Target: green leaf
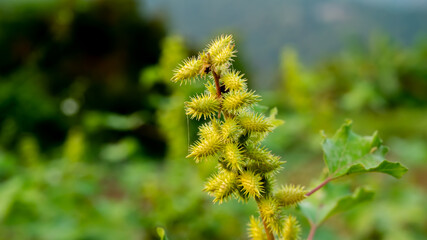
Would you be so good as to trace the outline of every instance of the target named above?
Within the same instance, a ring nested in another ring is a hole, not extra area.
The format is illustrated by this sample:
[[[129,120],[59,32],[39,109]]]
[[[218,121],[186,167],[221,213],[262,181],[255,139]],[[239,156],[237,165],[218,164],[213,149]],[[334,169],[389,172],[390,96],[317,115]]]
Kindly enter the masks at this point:
[[[158,236],[159,234],[160,240],[168,240],[168,236],[167,238],[164,228],[158,227],[156,228]]]
[[[382,140],[378,136],[376,132],[371,136],[360,136],[351,131],[351,121],[347,121],[336,133],[332,138],[325,138],[322,145],[325,162],[329,170],[329,177],[335,178],[355,173],[376,172],[385,173],[397,178],[401,177],[406,173],[408,169],[399,163],[387,161],[385,158],[388,148],[382,144]]]
[[[0,221],[3,221],[7,216],[12,206],[15,201],[17,195],[22,188],[23,183],[20,177],[15,177],[5,182],[2,182],[0,185]]]
[[[362,203],[367,202],[372,200],[375,194],[373,191],[367,190],[363,188],[358,188],[353,195],[347,196],[342,198],[338,200],[334,206],[325,217],[325,219],[326,219],[338,213],[346,211]]]
[[[318,226],[327,219],[332,216],[338,213],[346,211],[362,203],[372,200],[374,196],[374,192],[363,188],[359,188],[352,194],[348,192],[348,188],[334,185],[326,185],[322,190],[311,197],[300,203],[299,207],[302,213],[313,223]]]
[[[268,111],[269,107],[265,105],[259,104],[259,103],[257,104],[252,106],[252,108],[255,112],[259,113],[263,113],[264,114]]]
[[[269,119],[271,124],[275,127],[277,127],[285,123],[285,121],[278,119],[276,119],[276,115],[278,114],[278,111],[276,107],[275,107],[270,110],[270,112]]]

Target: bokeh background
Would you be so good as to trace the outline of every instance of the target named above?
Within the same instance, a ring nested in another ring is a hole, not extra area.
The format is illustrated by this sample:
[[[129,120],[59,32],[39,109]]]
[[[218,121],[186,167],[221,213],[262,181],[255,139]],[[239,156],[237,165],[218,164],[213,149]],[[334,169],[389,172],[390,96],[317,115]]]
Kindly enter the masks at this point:
[[[246,226],[250,215],[256,214],[256,205],[252,202],[241,204],[235,200],[216,206],[202,190],[205,179],[212,173],[215,163],[196,164],[186,157],[189,144],[196,139],[197,122],[186,119],[183,102],[195,93],[202,91],[202,84],[179,86],[169,82],[173,70],[182,59],[202,49],[209,40],[221,34],[234,34],[238,51],[235,67],[245,73],[250,86],[263,96],[261,109],[279,108],[279,118],[287,122],[271,133],[265,144],[287,162],[277,182],[309,185],[321,177],[323,169],[320,129],[331,135],[347,119],[353,119],[356,132],[367,136],[377,130],[390,149],[388,159],[402,162],[410,171],[400,180],[378,174],[352,177],[341,181],[353,187],[366,186],[377,191],[374,201],[329,219],[316,233],[316,239],[425,239],[427,235],[427,37],[427,0],[355,0],[347,1],[271,0],[267,1],[243,0],[230,1],[168,0],[0,0],[0,239],[91,239],[158,239],[156,227],[164,227],[170,239],[247,239]],[[307,221],[299,216],[306,238],[309,227]]]

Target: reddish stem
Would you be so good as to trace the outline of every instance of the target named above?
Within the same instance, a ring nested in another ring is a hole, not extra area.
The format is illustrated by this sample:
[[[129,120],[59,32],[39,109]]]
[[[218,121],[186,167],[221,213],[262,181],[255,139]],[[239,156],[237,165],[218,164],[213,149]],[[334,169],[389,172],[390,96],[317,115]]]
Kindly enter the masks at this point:
[[[217,96],[218,99],[221,100],[221,91],[219,79],[220,79],[220,75],[218,74],[213,70],[211,71],[215,81]],[[221,107],[218,112],[218,118],[220,118],[221,114]]]
[[[317,226],[311,222],[310,221],[310,226],[311,226],[309,234],[307,240],[313,240],[315,232],[317,228]]]
[[[311,195],[320,189],[330,181],[334,179],[329,177],[326,179],[316,187],[312,190],[306,194],[304,195],[307,197]]]
[[[264,220],[263,221],[264,229],[265,229],[267,237],[267,240],[275,240],[274,236],[270,229],[268,227]]]
[[[217,98],[220,99],[221,97],[221,92],[219,80],[220,78],[219,74],[218,74],[214,71],[212,71],[212,74],[214,78],[216,86],[217,94]]]

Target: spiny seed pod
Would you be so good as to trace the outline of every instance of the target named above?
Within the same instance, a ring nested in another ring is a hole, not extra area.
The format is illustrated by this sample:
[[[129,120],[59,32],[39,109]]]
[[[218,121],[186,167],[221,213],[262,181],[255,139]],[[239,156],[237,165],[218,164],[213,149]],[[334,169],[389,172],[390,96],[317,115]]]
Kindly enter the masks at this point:
[[[198,76],[203,64],[200,58],[191,57],[183,61],[183,62],[174,72],[174,74],[171,80],[176,83],[176,82],[180,82],[180,84],[190,82],[196,78]]]
[[[277,156],[272,155],[270,151],[267,148],[263,147],[259,146],[261,145],[248,144],[246,147],[245,154],[246,156],[256,162],[262,162],[267,159],[272,159],[276,157]]]
[[[255,161],[251,159],[250,160],[246,166],[248,170],[250,170],[257,173],[268,174],[274,174],[278,172],[281,168],[281,166],[284,162],[279,160],[281,159],[277,156],[273,156],[273,157],[269,159],[267,158],[263,159],[260,161]]]
[[[213,201],[214,202],[219,202],[220,204],[231,196],[236,189],[237,185],[236,176],[234,173],[224,170],[222,170],[217,174],[212,176],[205,185],[204,191],[208,192],[210,195],[215,197]]]
[[[292,185],[294,184],[290,184],[283,187],[277,192],[275,196],[277,200],[280,205],[286,207],[293,206],[305,199],[307,191],[303,189],[305,188],[304,187],[298,186]]]
[[[283,230],[282,235],[282,239],[285,240],[299,240],[300,238],[301,232],[301,228],[296,218],[290,215],[289,216],[285,218]]]
[[[228,142],[232,142],[236,141],[240,134],[239,134],[241,131],[238,126],[236,121],[232,118],[227,118],[223,123],[221,126],[221,134],[223,141]]]
[[[213,65],[217,67],[226,65],[225,66],[229,65],[232,60],[233,57],[235,57],[234,53],[236,53],[236,51],[234,51],[234,44],[229,44],[218,52],[217,54],[213,55],[212,54],[211,60]]]
[[[237,187],[237,191],[235,191],[235,193],[236,197],[239,202],[245,202],[245,203],[249,201],[251,198],[250,196],[245,193],[245,191],[241,185],[238,185]]]
[[[263,184],[261,176],[252,172],[248,171],[246,171],[240,174],[238,181],[240,186],[242,187],[245,194],[253,198],[257,197],[257,198],[261,196],[261,194],[264,190],[263,188]]]
[[[282,226],[282,218],[279,206],[277,202],[274,198],[269,197],[261,199],[258,203],[259,209],[259,210],[263,219],[263,220],[268,226],[271,230],[277,234],[281,234]]]
[[[207,194],[214,196],[215,192],[219,189],[221,184],[222,178],[224,178],[225,177],[220,175],[224,173],[225,172],[222,172],[215,174],[211,176],[205,184],[204,191],[207,192],[209,193]]]
[[[198,128],[199,139],[190,148],[190,154],[186,157],[192,157],[197,162],[206,159],[217,159],[219,172],[210,177],[205,185],[204,191],[214,197],[213,201],[221,203],[234,196],[240,201],[247,201],[252,198],[256,200],[265,231],[261,225],[260,218],[251,218],[249,226],[250,239],[259,240],[271,239],[274,234],[285,239],[297,239],[299,235],[299,226],[295,218],[289,217],[284,222],[282,213],[283,207],[294,205],[305,198],[305,192],[303,188],[290,185],[284,187],[278,193],[274,194],[275,180],[273,176],[281,167],[282,162],[279,157],[274,155],[267,149],[261,146],[261,141],[276,127],[284,122],[274,118],[278,110],[272,110],[269,118],[252,110],[253,105],[260,101],[260,97],[253,91],[248,90],[243,74],[231,68],[232,59],[235,55],[234,42],[231,35],[224,35],[211,42],[205,50],[196,57],[186,59],[176,71],[172,78],[173,82],[185,83],[206,75],[205,92],[192,98],[185,105],[187,115],[198,120],[202,118],[209,121]]]
[[[231,92],[224,94],[224,98],[222,104],[223,109],[228,112],[232,113],[236,113],[244,107],[250,106],[251,105],[259,101],[259,96],[254,93],[254,91],[231,91]]]
[[[186,114],[190,116],[193,120],[195,117],[198,121],[203,115],[204,119],[213,117],[215,115],[219,108],[220,104],[217,98],[212,95],[202,94],[190,99],[192,100],[191,101],[185,103],[186,107]]]
[[[244,89],[246,89],[246,82],[245,84],[246,79],[243,79],[243,74],[239,74],[241,73],[233,69],[233,71],[228,72],[222,76],[222,80],[227,91],[236,91]]]
[[[253,240],[265,240],[267,239],[264,232],[259,218],[255,218],[254,216],[251,216],[250,221],[248,225],[248,230],[250,239]]]
[[[203,159],[205,159],[216,154],[222,147],[223,146],[221,140],[220,136],[216,134],[214,134],[209,138],[205,138],[198,141],[193,145],[190,148],[190,154],[186,157],[192,157],[198,162]]]
[[[251,112],[244,112],[239,115],[238,118],[239,125],[249,132],[269,132],[273,126],[265,117],[260,114],[255,113]]]
[[[244,161],[242,153],[242,148],[237,145],[238,144],[232,143],[228,143],[225,145],[224,154],[225,160],[228,168],[235,172],[240,171],[242,171],[242,168],[244,164]]]
[[[218,135],[218,131],[214,126],[213,122],[208,122],[210,123],[205,123],[199,127],[199,131],[198,134],[202,139],[206,139],[209,138],[214,135]]]
[[[206,50],[206,52],[209,52],[211,57],[215,57],[216,56],[225,48],[230,45],[233,45],[234,43],[232,36],[233,35],[221,35],[221,36],[211,42]]]
[[[205,93],[212,95],[212,96],[216,96],[217,93],[215,83],[211,80],[209,81],[207,81],[204,85],[206,89]]]

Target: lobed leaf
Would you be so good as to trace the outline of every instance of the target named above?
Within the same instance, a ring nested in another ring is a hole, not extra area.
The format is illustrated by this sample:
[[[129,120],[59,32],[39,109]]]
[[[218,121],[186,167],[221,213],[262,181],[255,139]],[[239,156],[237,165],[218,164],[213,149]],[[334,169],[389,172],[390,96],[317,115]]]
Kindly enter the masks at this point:
[[[397,178],[401,177],[409,170],[398,162],[390,162],[385,159],[388,148],[383,145],[381,140],[375,132],[372,136],[367,136],[363,137],[356,134],[351,130],[351,121],[347,121],[336,133],[332,138],[325,138],[322,145],[324,153],[324,159],[329,170],[329,175],[334,178],[356,173],[375,172],[385,173]]]

